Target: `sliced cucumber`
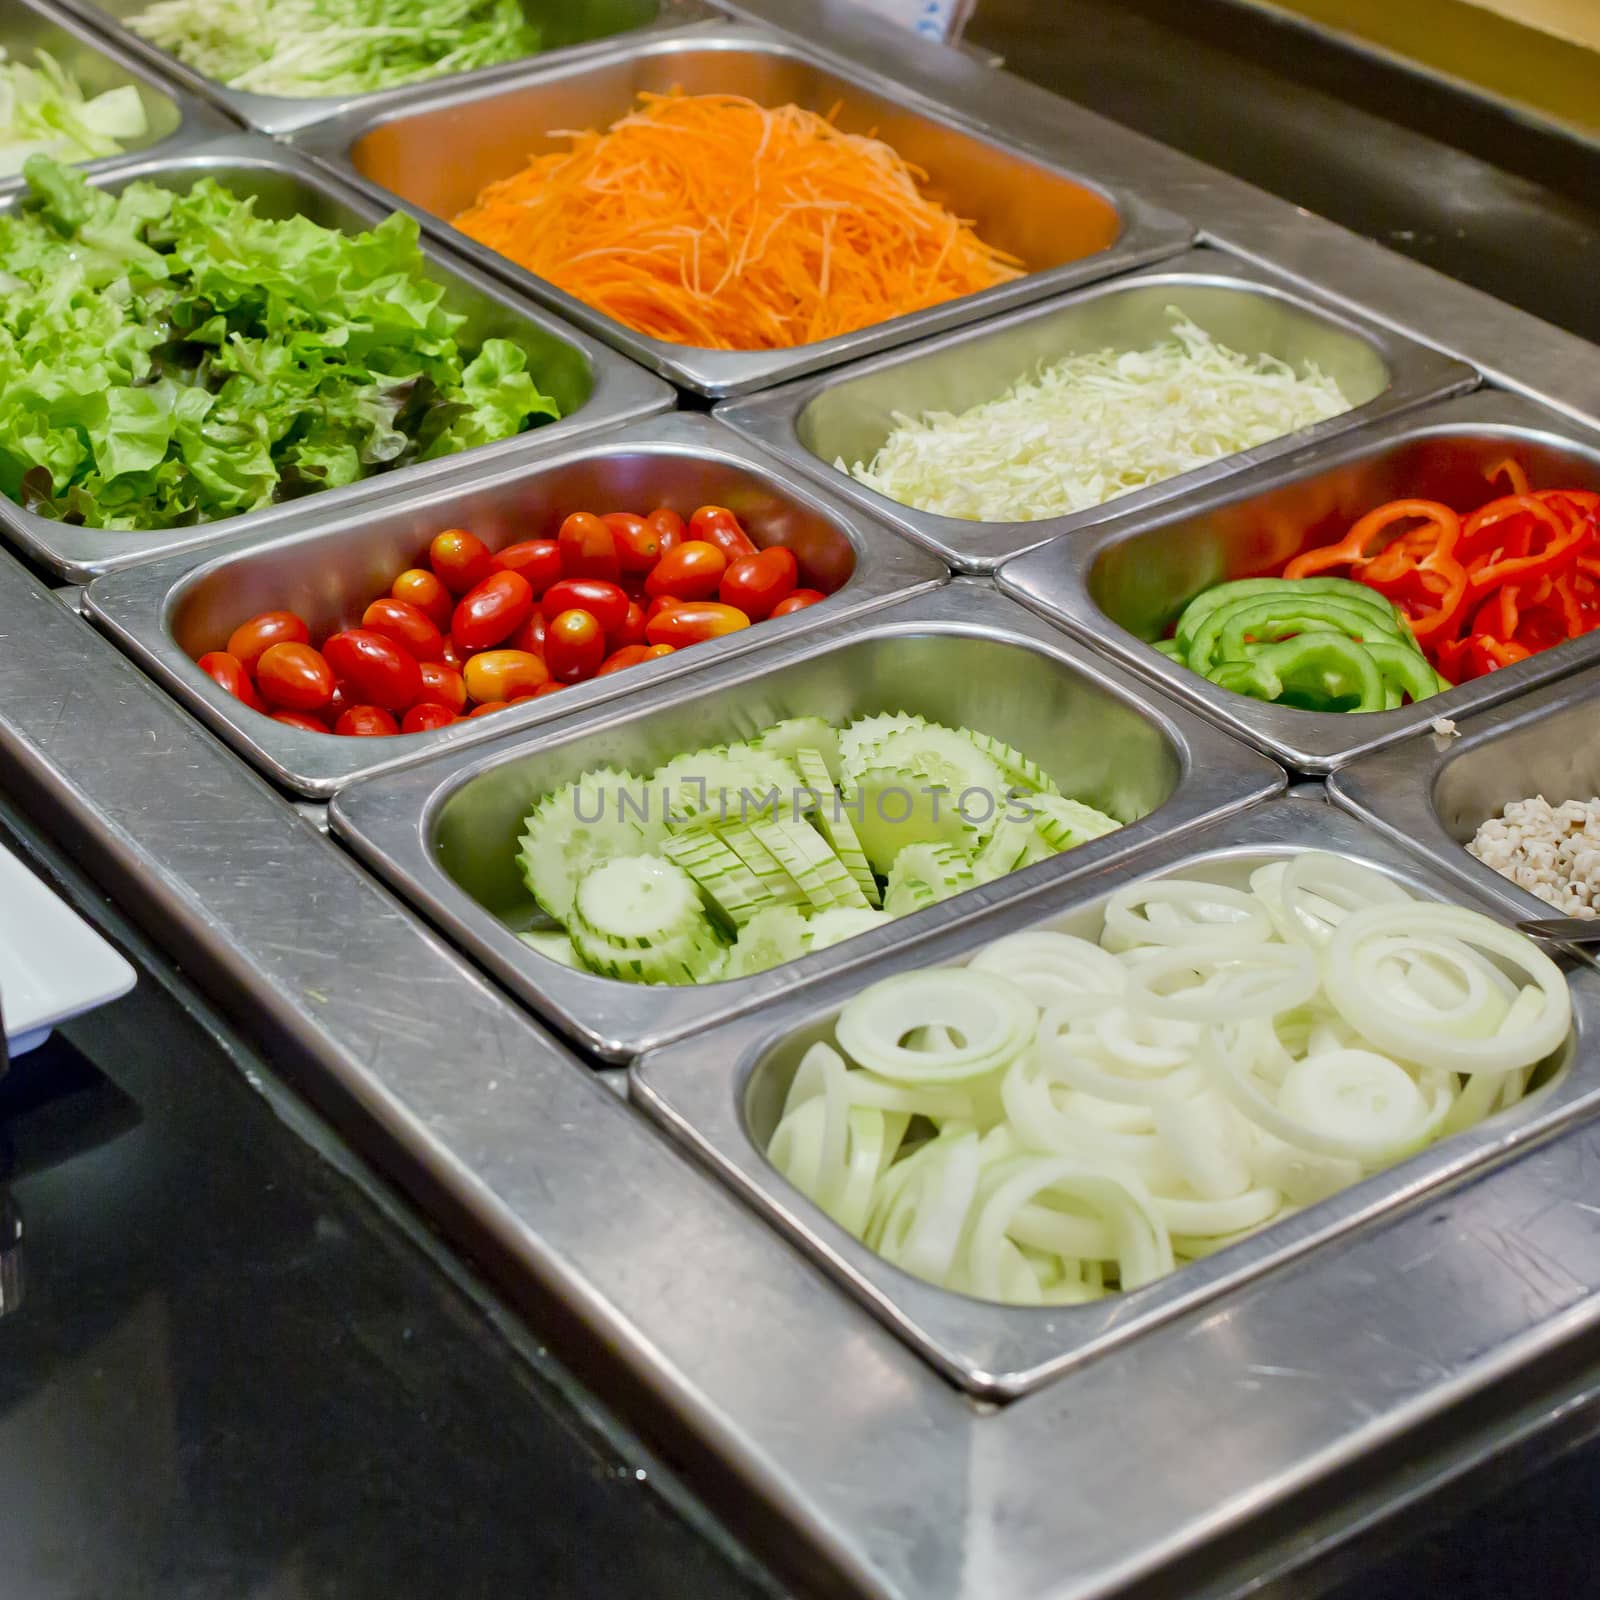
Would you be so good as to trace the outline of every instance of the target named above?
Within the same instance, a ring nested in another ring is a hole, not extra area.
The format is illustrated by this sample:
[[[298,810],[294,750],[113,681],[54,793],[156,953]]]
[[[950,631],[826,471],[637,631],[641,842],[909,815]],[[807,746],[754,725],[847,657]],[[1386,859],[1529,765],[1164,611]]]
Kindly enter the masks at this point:
[[[778,818],[752,823],[752,832],[800,888],[810,906],[818,910],[847,905],[867,909],[867,900],[851,873],[818,832],[802,821]]]
[[[1037,832],[1033,815],[1025,818],[1008,809],[972,861],[972,869],[975,882],[984,883],[994,881],[1031,862],[1037,850],[1041,855],[1055,852],[1044,845]]]
[[[642,854],[615,858],[591,869],[578,883],[573,906],[574,915],[607,942],[618,947],[648,949],[682,937],[709,933],[709,924],[695,882],[681,867],[662,857]]]
[[[561,929],[526,931],[518,935],[519,939],[539,954],[562,965],[579,970],[586,970],[585,965],[575,948],[568,933]]]
[[[966,852],[973,842],[972,834],[947,793],[931,793],[922,773],[894,768],[878,768],[867,771],[844,797],[844,809],[848,812],[862,849],[873,870],[886,877],[899,853],[909,845],[920,843],[954,844]]]
[[[1119,821],[1081,802],[1056,796],[1037,795],[1029,797],[1028,803],[1034,811],[1034,827],[1039,836],[1054,850],[1065,850],[1118,830],[1122,825]]]
[[[710,748],[676,757],[654,773],[651,786],[666,792],[673,819],[700,819],[719,827],[750,821],[764,815],[791,814],[796,805],[797,776],[792,765],[782,757],[744,744]]]
[[[854,878],[868,906],[880,905],[880,893],[876,879],[862,849],[854,828],[843,808],[829,778],[822,754],[809,748],[797,750],[794,758],[802,783],[817,793],[819,802],[811,819],[823,837]]]
[[[761,912],[744,927],[729,954],[723,976],[728,979],[755,974],[798,958],[808,951],[810,939],[810,929],[804,916],[793,907],[778,907]]]
[[[1046,771],[1029,757],[999,739],[973,729],[963,729],[965,736],[981,754],[994,763],[1013,787],[1033,793],[1060,794],[1059,787]]]
[[[798,765],[797,756],[803,750],[810,750],[821,756],[830,780],[836,782],[840,772],[839,736],[834,727],[819,717],[804,716],[785,720],[765,729],[751,741],[755,749],[783,757]]]
[[[613,857],[640,854],[653,842],[622,796],[642,793],[640,781],[628,773],[602,767],[546,795],[526,818],[518,864],[531,894],[552,918],[565,922],[571,910],[577,881],[594,866]]]
[[[815,914],[810,920],[810,950],[826,948],[891,922],[894,916],[883,910],[868,908],[837,908]]]
[[[923,728],[928,725],[923,717],[897,712],[859,718],[849,724],[838,734],[840,782],[857,778],[870,768],[883,764],[876,760],[877,747],[883,739],[894,733]]]
[[[709,828],[702,827],[682,832],[664,841],[663,854],[692,877],[710,908],[737,929],[759,911],[781,903],[727,843]]]
[[[967,735],[933,724],[890,734],[879,741],[875,759],[879,765],[917,774],[924,786],[944,790],[948,806],[958,809],[970,831],[986,838],[1007,806],[1008,784],[998,765],[977,749]]]
[[[807,903],[804,892],[756,835],[749,823],[716,830],[718,835],[756,877],[767,895],[779,906],[804,907]]]
[[[974,868],[959,846],[948,844],[915,844],[903,849],[893,862],[884,895],[884,909],[892,916],[902,916],[949,898],[975,885]]]

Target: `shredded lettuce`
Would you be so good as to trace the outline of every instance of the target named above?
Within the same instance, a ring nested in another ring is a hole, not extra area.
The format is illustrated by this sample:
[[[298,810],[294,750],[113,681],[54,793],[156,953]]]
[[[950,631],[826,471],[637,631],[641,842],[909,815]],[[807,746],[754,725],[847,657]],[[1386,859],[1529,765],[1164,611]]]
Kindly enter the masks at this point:
[[[149,127],[138,89],[130,83],[89,98],[76,80],[43,49],[35,51],[37,65],[31,67],[9,57],[0,45],[0,178],[19,174],[30,157],[41,154],[65,161],[88,161],[119,154],[130,142],[143,138]]]
[[[1301,372],[1269,355],[1248,356],[1224,347],[1175,308],[1168,308],[1174,337],[1146,350],[1080,353],[1045,366],[998,397],[960,413],[895,414],[895,426],[871,461],[834,465],[890,499],[931,513],[980,522],[1033,521],[1077,512],[1352,409],[1336,382],[1309,362]]]
[[[161,0],[125,20],[128,27],[208,77],[239,90],[274,96],[309,98],[368,92],[448,73],[468,71],[534,54],[542,47],[539,29],[527,19],[518,0]]]
[[[142,181],[110,195],[60,164],[35,156],[26,166],[30,196],[0,227],[0,491],[38,514],[105,529],[163,528],[249,512],[282,500],[510,436],[560,413],[528,373],[526,352],[504,339],[466,350],[457,341],[464,319],[443,307],[444,289],[426,278],[414,221],[396,214],[368,232],[349,236],[299,217],[273,221],[209,178],[183,194]]]

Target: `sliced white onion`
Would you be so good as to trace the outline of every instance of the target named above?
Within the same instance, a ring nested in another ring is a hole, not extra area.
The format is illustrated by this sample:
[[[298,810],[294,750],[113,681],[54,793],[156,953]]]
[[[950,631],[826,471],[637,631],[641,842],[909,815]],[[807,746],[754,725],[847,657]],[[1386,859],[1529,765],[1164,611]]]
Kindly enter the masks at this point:
[[[1272,936],[1271,918],[1261,902],[1250,894],[1223,886],[1183,879],[1152,879],[1133,884],[1111,895],[1104,912],[1106,936],[1124,945],[1153,944],[1213,951],[1260,944]],[[1159,905],[1184,915],[1152,919],[1148,912]]]
[[[997,975],[964,968],[943,968],[895,976],[873,985],[844,1006],[834,1027],[838,1043],[856,1062],[889,1079],[923,1083],[949,1083],[979,1077],[1012,1060],[1029,1044],[1037,1018],[1037,1010],[1019,988]],[[951,1050],[909,1049],[901,1042],[915,1027],[944,1026],[959,1042]]]

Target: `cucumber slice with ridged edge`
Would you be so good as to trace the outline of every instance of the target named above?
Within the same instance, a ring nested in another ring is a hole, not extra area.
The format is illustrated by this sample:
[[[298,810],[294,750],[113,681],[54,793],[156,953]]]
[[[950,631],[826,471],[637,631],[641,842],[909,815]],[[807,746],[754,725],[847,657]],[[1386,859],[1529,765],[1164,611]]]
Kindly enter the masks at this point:
[[[829,847],[820,834],[803,821],[779,818],[752,823],[752,832],[800,887],[810,906],[818,910],[850,906],[867,909],[866,898],[845,865]]]
[[[623,802],[624,792],[636,797],[643,793],[642,781],[624,771],[600,767],[549,793],[536,805],[525,821],[518,861],[522,876],[531,894],[549,915],[564,922],[570,912],[577,883],[590,868],[613,857],[645,853],[655,841],[633,807]]]
[[[761,912],[745,925],[729,954],[723,975],[727,979],[755,974],[797,959],[808,951],[810,940],[810,931],[806,918],[794,907],[777,907]]]
[[[781,756],[745,744],[707,748],[674,758],[652,774],[651,786],[665,794],[673,819],[703,820],[716,827],[747,822],[762,816],[793,811],[798,780],[793,765]]]
[[[894,921],[893,915],[879,908],[834,908],[811,916],[809,924],[810,933],[809,948],[814,951],[829,947]]]
[[[716,829],[718,835],[757,878],[765,892],[780,906],[804,907],[807,903],[803,891],[755,834],[748,823]]]
[[[877,907],[881,902],[877,880],[861,848],[860,842],[832,784],[821,753],[808,748],[796,750],[793,758],[803,784],[817,793],[818,805],[811,815],[812,822],[855,880],[868,906]]]
[[[964,735],[981,754],[998,766],[1005,778],[1017,788],[1032,793],[1057,795],[1061,792],[1054,779],[1037,763],[1025,754],[995,737],[972,729],[963,729]]]
[[[614,858],[590,869],[578,882],[572,912],[609,943],[620,947],[648,949],[686,935],[697,935],[710,927],[694,880],[678,865],[660,856],[642,854]]]
[[[958,846],[949,844],[914,844],[903,849],[896,858],[889,873],[884,896],[884,909],[892,916],[902,916],[949,898],[974,886],[976,881],[972,865]]]
[[[894,733],[928,726],[925,718],[912,714],[898,712],[878,714],[855,719],[838,733],[840,782],[857,778],[867,770],[882,764],[876,760],[877,748],[883,739]]]
[[[843,798],[843,807],[849,816],[865,856],[875,872],[887,877],[900,850],[917,843],[954,844],[966,854],[976,841],[948,793],[929,793],[925,778],[920,772],[882,767],[865,772]]]
[[[783,757],[798,765],[798,755],[803,750],[809,750],[822,758],[830,782],[837,782],[840,772],[839,735],[835,728],[820,717],[804,716],[784,720],[763,730],[751,742],[756,749]]]
[[[1028,803],[1034,812],[1034,827],[1039,836],[1055,850],[1065,850],[1118,830],[1123,826],[1118,820],[1084,803],[1057,796],[1037,795],[1028,797]]]
[[[521,941],[540,955],[559,964],[579,970],[587,970],[585,964],[573,945],[570,935],[564,929],[523,931],[518,936]]]
[[[967,735],[932,723],[923,727],[892,733],[878,741],[875,760],[882,766],[916,774],[924,786],[944,790],[947,805],[959,811],[968,829],[979,837],[987,837],[1007,805],[1008,785],[998,765],[977,749]]]
[[[1000,819],[995,828],[971,862],[975,883],[987,883],[997,880],[1032,862],[1036,849],[1041,855],[1055,853],[1054,849],[1044,844],[1037,831],[1033,814],[1026,817],[1016,814],[1008,807],[1008,813]]]
[[[665,841],[661,852],[693,878],[711,909],[736,929],[746,923],[758,912],[781,903],[727,843],[709,828],[698,828],[674,836]]]

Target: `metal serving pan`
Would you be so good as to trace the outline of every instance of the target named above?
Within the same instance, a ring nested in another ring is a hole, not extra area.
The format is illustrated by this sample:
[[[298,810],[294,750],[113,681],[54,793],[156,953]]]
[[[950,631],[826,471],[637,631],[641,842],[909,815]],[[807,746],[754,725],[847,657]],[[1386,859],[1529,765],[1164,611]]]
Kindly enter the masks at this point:
[[[1057,536],[1081,531],[1208,487],[1252,466],[1431,399],[1472,388],[1478,379],[1471,368],[1320,298],[1316,293],[1217,249],[1201,248],[1162,264],[833,373],[783,386],[759,397],[717,407],[721,420],[861,503],[965,572],[990,572],[1005,560]],[[1079,513],[1032,522],[981,523],[929,513],[901,504],[860,483],[833,463],[872,459],[901,414],[964,410],[999,395],[1042,363],[1100,349],[1139,350],[1170,336],[1168,307],[1176,307],[1232,349],[1275,356],[1298,366],[1312,361],[1336,381],[1354,407],[1346,413]]]
[[[245,125],[276,136],[331,115],[395,104],[417,90],[418,84],[364,94],[311,98],[283,97],[233,89],[201,73],[168,52],[148,42],[126,25],[126,19],[144,10],[151,0],[58,0],[62,7],[75,13],[129,54],[137,55],[163,74],[212,102]],[[535,57],[428,82],[482,84],[535,61],[559,60],[623,32],[632,38],[705,20],[719,14],[700,0],[523,0],[524,13],[544,26],[552,47]]]
[[[326,520],[246,547],[140,565],[96,581],[85,593],[85,609],[145,668],[266,774],[301,795],[325,798],[346,782],[410,763],[423,756],[560,720],[614,695],[633,697],[679,674],[847,617],[947,579],[941,563],[803,481],[704,415],[674,414],[619,429],[594,442],[577,442],[540,460]],[[672,507],[685,515],[706,502],[736,507],[757,544],[783,543],[795,551],[805,578],[837,589],[825,603],[676,655],[519,705],[493,718],[470,719],[436,732],[383,739],[334,738],[285,727],[235,701],[194,664],[199,653],[224,647],[232,628],[263,609],[298,611],[318,638],[340,626],[351,626],[400,571],[417,563],[434,534],[452,525],[469,527],[493,547],[554,531],[572,510]]]
[[[1297,771],[1322,775],[1362,755],[1427,731],[1432,721],[1470,713],[1600,657],[1600,636],[1582,637],[1421,703],[1386,712],[1330,714],[1265,703],[1220,688],[1161,654],[1148,641],[1161,637],[1191,597],[1214,583],[1262,573],[1306,548],[1336,541],[1366,512],[1399,496],[1438,499],[1458,509],[1471,509],[1504,490],[1490,487],[1485,470],[1510,453],[1525,464],[1534,487],[1600,489],[1600,437],[1518,397],[1485,391],[1407,414],[1323,450],[1306,450],[1233,481],[1157,522],[1130,516],[1085,537],[1052,542],[1002,569],[1000,586]]]
[[[1462,719],[1456,736],[1435,736],[1375,753],[1332,775],[1328,788],[1334,801],[1441,866],[1461,882],[1481,891],[1495,890],[1524,918],[1557,916],[1561,913],[1476,859],[1465,848],[1483,822],[1499,815],[1507,802],[1541,794],[1554,805],[1600,796],[1600,664]]]
[[[279,532],[311,514],[322,519],[388,494],[418,490],[467,471],[534,459],[556,442],[581,433],[671,409],[675,399],[667,386],[609,350],[423,243],[430,276],[448,287],[447,305],[468,317],[463,336],[474,341],[493,336],[512,338],[530,352],[538,380],[567,413],[559,421],[460,455],[408,467],[257,512],[169,530],[125,532],[78,527],[41,517],[0,495],[0,534],[61,577],[81,581],[155,557],[193,549],[240,535]],[[257,199],[259,213],[273,217],[307,216],[324,225],[355,232],[381,219],[382,210],[352,195],[316,165],[261,137],[242,135],[197,143],[165,158],[122,162],[100,185],[115,190],[140,179],[184,190],[205,176]],[[0,210],[16,205],[16,195],[0,200]]]
[[[1183,874],[1236,884],[1263,862],[1309,849],[1329,850],[1373,865],[1432,898],[1449,898],[1495,915],[1506,899],[1452,882],[1318,797],[1271,800],[1244,813],[1169,836],[1093,875],[1045,885],[985,917],[921,940],[904,939],[867,970],[835,975],[802,997],[644,1057],[631,1073],[632,1096],[923,1356],[974,1394],[1004,1398],[1020,1395],[1147,1330],[1364,1224],[1580,1115],[1600,1102],[1600,1071],[1590,1054],[1600,1022],[1600,975],[1586,967],[1571,970],[1576,1032],[1548,1073],[1548,1085],[1516,1108],[1144,1288],[1083,1306],[1030,1308],[985,1303],[920,1281],[883,1260],[812,1205],[771,1166],[763,1153],[799,1058],[816,1039],[829,1038],[841,1005],[869,982],[905,970],[959,963],[1000,936],[1040,925],[1094,939],[1102,926],[1104,901],[1117,887],[1149,875]]]
[[[401,203],[435,237],[683,387],[710,396],[739,394],[981,318],[1061,289],[1175,253],[1194,236],[1189,224],[1127,192],[1094,182],[1091,146],[1061,165],[959,122],[935,103],[796,41],[745,27],[727,26],[625,42],[608,52],[475,88],[450,85],[379,113],[353,112],[307,128],[295,142],[378,200]],[[786,351],[716,351],[676,345],[639,335],[452,228],[448,220],[470,204],[485,185],[514,173],[534,154],[563,146],[546,131],[607,126],[632,108],[639,91],[742,94],[769,106],[791,101],[825,114],[837,107],[840,127],[879,135],[928,174],[932,190],[991,241],[1021,258],[1031,270],[1018,281],[837,337]]]
[[[149,124],[144,136],[127,144],[121,154],[78,165],[89,174],[109,171],[134,157],[160,155],[193,138],[230,131],[230,122],[212,107],[163,81],[140,57],[84,27],[67,12],[40,0],[0,0],[0,44],[14,61],[32,66],[38,49],[48,53],[91,97],[130,84],[137,89]],[[0,176],[0,196],[25,186],[22,176]]]
[[[1058,634],[984,585],[958,583],[720,666],[535,736],[506,740],[342,790],[329,811],[333,831],[532,1008],[604,1061],[625,1061],[654,1046],[701,1033],[714,1022],[764,1008],[797,985],[878,960],[886,950],[946,922],[964,920],[1041,882],[1089,875],[1198,821],[1248,804],[1282,787],[1282,771],[1197,719],[1167,709],[1116,670],[1085,661]],[[836,721],[890,709],[985,729],[1035,757],[1071,791],[1130,822],[1117,833],[772,972],[693,988],[636,987],[558,965],[521,944],[514,930],[529,925],[536,911],[515,865],[521,821],[536,799],[602,762],[643,772],[686,750],[743,737],[780,718],[811,713]]]

